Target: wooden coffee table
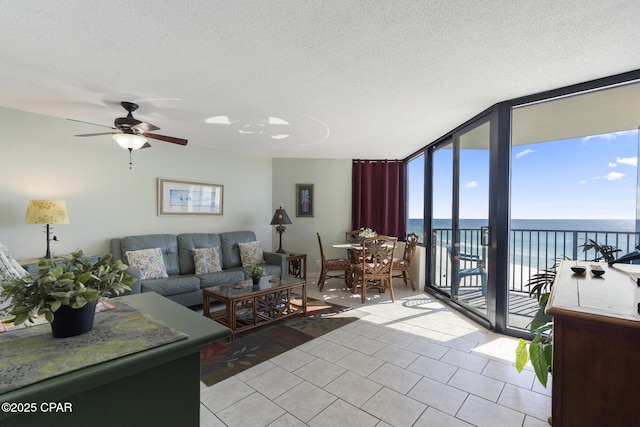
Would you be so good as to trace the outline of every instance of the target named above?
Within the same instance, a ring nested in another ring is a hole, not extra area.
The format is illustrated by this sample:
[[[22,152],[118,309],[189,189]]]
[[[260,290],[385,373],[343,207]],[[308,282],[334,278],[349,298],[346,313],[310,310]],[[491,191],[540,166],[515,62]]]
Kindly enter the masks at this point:
[[[203,289],[203,315],[212,319],[230,328],[233,334],[294,315],[301,314],[306,315],[306,283],[303,279],[287,276],[266,276],[261,279],[259,284],[255,285],[249,280],[234,283],[215,286]],[[210,313],[210,302],[211,298],[225,303],[225,309]],[[292,299],[301,298],[301,304],[292,304]]]

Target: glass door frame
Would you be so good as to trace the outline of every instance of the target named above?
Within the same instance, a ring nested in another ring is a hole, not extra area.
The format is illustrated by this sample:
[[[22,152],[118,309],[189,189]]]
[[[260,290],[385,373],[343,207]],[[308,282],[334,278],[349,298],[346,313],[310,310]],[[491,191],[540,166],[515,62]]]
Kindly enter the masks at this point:
[[[526,331],[508,327],[510,229],[511,187],[511,108],[517,106],[547,100],[555,97],[570,96],[611,86],[631,83],[640,80],[640,69],[632,71],[520,97],[498,103],[419,150],[425,154],[424,201],[424,221],[426,257],[424,268],[426,279],[424,289],[449,304],[453,308],[496,332],[521,337],[531,337]],[[487,293],[487,317],[481,317],[444,295],[430,284],[432,268],[429,261],[434,253],[432,247],[433,217],[431,204],[433,193],[432,184],[433,162],[433,151],[442,145],[452,140],[454,133],[463,132],[465,128],[488,118],[490,122],[490,170],[489,185],[491,190],[489,198],[489,222],[491,230],[487,270],[489,277]]]
[[[488,262],[485,266],[488,278],[486,299],[487,303],[487,313],[479,312],[460,302],[431,284],[432,270],[431,263],[426,262],[425,269],[426,277],[425,290],[428,289],[439,297],[451,302],[453,307],[458,309],[469,317],[493,330],[503,329],[506,324],[506,313],[508,266],[508,211],[504,207],[509,205],[510,146],[500,146],[500,140],[509,142],[510,107],[501,102],[460,126],[425,148],[425,234],[426,260],[431,259],[434,254],[432,241],[433,225],[433,210],[432,206],[433,194],[433,153],[449,143],[453,146],[452,231],[453,236],[458,232],[459,214],[459,175],[460,171],[459,140],[460,136],[488,122],[490,127],[489,150],[489,178],[488,223],[490,232],[488,245],[486,246]]]

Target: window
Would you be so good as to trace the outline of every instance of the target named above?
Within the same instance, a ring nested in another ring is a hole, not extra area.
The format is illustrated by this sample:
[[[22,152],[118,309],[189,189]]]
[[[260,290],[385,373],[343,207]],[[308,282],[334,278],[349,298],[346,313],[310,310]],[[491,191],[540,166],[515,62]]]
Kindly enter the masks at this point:
[[[418,234],[420,243],[424,243],[424,181],[425,157],[423,153],[407,161],[407,233],[414,232]]]

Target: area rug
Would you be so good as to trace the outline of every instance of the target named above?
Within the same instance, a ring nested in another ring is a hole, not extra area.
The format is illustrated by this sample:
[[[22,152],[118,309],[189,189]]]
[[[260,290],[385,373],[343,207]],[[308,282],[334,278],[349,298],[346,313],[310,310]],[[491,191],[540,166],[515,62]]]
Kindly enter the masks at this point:
[[[209,386],[241,372],[271,358],[287,351],[313,339],[350,323],[367,314],[354,309],[307,298],[307,316],[295,316],[268,324],[237,335],[233,341],[229,342],[222,340],[214,343],[201,352],[201,380]]]

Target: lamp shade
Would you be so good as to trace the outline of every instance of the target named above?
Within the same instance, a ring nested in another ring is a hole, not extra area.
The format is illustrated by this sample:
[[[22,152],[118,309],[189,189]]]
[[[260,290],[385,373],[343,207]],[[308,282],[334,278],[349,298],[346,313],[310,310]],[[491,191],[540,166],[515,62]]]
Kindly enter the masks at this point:
[[[112,135],[112,137],[122,148],[135,150],[141,148],[148,141],[145,137],[141,135],[130,133],[117,133]]]
[[[286,212],[286,210],[281,207],[275,211],[273,218],[270,224],[271,225],[277,225],[290,224],[292,223],[288,216]]]
[[[69,224],[69,220],[65,201],[47,200],[30,200],[27,210],[25,221],[26,224]]]

